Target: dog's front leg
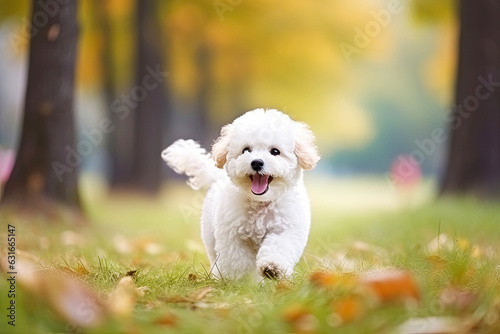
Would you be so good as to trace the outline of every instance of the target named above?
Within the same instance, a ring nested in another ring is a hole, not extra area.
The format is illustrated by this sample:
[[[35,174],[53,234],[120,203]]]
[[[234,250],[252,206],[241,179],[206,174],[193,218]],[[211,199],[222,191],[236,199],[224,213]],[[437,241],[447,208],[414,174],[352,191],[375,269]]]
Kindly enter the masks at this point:
[[[262,276],[266,278],[280,279],[288,277],[293,273],[293,268],[299,260],[302,254],[307,242],[308,231],[297,227],[290,228],[280,233],[270,233],[266,235],[257,254],[256,262],[258,273]]]
[[[216,248],[217,258],[212,271],[216,276],[224,278],[240,278],[246,274],[255,272],[255,253],[250,249],[247,246],[239,237],[235,236],[232,238],[226,238],[219,242],[217,240],[215,248]]]

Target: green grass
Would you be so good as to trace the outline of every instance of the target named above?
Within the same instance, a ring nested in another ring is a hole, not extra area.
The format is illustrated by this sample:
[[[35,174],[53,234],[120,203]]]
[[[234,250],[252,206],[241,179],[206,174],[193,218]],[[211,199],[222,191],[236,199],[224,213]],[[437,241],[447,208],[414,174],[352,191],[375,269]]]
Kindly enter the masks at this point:
[[[500,298],[500,275],[498,250],[500,243],[500,208],[497,203],[483,203],[473,199],[439,201],[431,204],[412,206],[397,210],[359,210],[347,213],[332,209],[327,196],[329,190],[313,188],[313,224],[308,246],[292,280],[285,282],[266,281],[257,285],[247,281],[217,280],[208,276],[209,265],[200,240],[198,218],[202,197],[182,187],[173,186],[158,199],[147,199],[125,195],[108,197],[87,193],[86,209],[92,224],[88,227],[74,227],[49,221],[45,217],[27,216],[6,212],[0,213],[2,251],[6,245],[6,224],[16,225],[16,248],[40,259],[37,266],[60,275],[68,275],[89,285],[106,299],[116,288],[119,281],[130,271],[136,271],[132,277],[136,287],[148,287],[148,293],[138,297],[130,315],[120,316],[107,311],[104,323],[94,328],[77,329],[76,332],[103,333],[114,332],[137,333],[280,333],[301,332],[389,333],[409,318],[450,315],[466,319],[478,319],[497,311]],[[341,323],[334,311],[336,303],[350,293],[344,287],[320,288],[308,281],[312,272],[322,270],[349,277],[388,268],[410,271],[414,277],[422,294],[419,305],[385,304],[370,308],[359,314],[359,318],[349,323]],[[16,329],[7,325],[3,311],[0,333],[56,333],[68,331],[68,321],[54,312],[51,302],[39,291],[26,289],[20,284],[16,298],[17,310]],[[441,305],[437,297],[449,285],[472,293],[478,297],[465,311]],[[429,244],[440,232],[448,235],[448,244],[443,243],[434,251],[429,251]],[[496,333],[500,327],[498,319],[480,323],[482,332]],[[6,278],[0,281],[1,309],[5,310],[7,285]],[[213,288],[208,295],[198,300],[192,295],[207,287]],[[299,314],[307,315],[296,321],[289,318],[295,308]]]

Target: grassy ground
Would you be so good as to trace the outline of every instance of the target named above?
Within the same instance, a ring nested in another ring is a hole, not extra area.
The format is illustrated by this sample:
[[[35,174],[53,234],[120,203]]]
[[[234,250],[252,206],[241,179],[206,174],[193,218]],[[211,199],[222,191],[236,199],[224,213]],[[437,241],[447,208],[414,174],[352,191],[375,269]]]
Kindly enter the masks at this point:
[[[0,213],[2,252],[6,250],[7,223],[16,227],[17,265],[22,267],[24,261],[35,261],[37,268],[52,273],[48,278],[35,276],[35,283],[19,276],[16,288],[16,327],[9,326],[6,320],[9,284],[5,278],[0,281],[2,318],[0,333],[88,332],[93,333],[123,332],[130,333],[176,332],[181,333],[308,333],[336,331],[342,333],[392,333],[409,318],[425,318],[417,330],[399,330],[406,333],[435,333],[423,329],[442,325],[452,333],[455,321],[464,332],[498,333],[500,328],[500,273],[498,248],[500,244],[500,208],[497,203],[482,203],[474,199],[442,201],[430,204],[411,205],[416,198],[396,194],[395,199],[373,187],[373,194],[357,193],[350,185],[312,183],[313,223],[309,244],[292,280],[284,282],[265,281],[258,285],[245,281],[216,280],[208,276],[208,264],[199,235],[198,218],[202,197],[181,187],[170,188],[158,199],[145,199],[122,195],[106,198],[88,190],[86,208],[92,224],[89,228],[58,226],[42,217],[25,216],[8,212]],[[370,273],[389,270],[410,272],[413,282],[395,282],[394,289],[400,291],[389,301],[384,300],[384,292],[363,290],[362,280]],[[409,300],[405,293],[414,282],[419,288],[419,301]],[[81,295],[100,298],[98,303],[81,304]],[[375,197],[374,204],[361,203],[357,207],[353,200]],[[71,314],[90,326],[84,327],[73,322]],[[351,197],[351,205],[337,205]]]

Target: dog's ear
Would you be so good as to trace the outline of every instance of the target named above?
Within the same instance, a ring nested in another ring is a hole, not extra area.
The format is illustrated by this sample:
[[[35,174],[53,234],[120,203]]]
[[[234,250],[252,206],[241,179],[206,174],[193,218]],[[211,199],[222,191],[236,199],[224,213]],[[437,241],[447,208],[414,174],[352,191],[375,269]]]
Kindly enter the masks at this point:
[[[294,126],[295,144],[295,155],[297,156],[300,167],[306,170],[310,170],[314,168],[317,164],[320,158],[316,145],[316,139],[313,132],[312,132],[307,124],[299,122],[295,122]]]
[[[212,147],[212,151],[211,156],[215,160],[217,168],[223,168],[227,161],[228,148],[229,144],[229,135],[232,129],[232,124],[227,124],[221,128],[221,133],[219,137],[215,142]]]

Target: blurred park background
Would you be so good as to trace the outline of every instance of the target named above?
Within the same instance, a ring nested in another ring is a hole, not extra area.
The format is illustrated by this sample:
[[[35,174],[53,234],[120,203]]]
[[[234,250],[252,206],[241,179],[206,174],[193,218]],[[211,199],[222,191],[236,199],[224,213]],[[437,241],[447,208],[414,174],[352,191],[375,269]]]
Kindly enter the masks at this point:
[[[328,184],[327,192],[319,196],[328,202],[355,207],[365,200],[378,208],[383,200],[390,206],[408,193],[420,200],[433,198],[443,172],[449,141],[439,143],[416,162],[403,180],[395,180],[391,170],[407,161],[412,152],[423,149],[415,143],[430,138],[434,128],[449,132],[445,119],[453,103],[458,44],[457,6],[454,1],[388,1],[384,0],[291,2],[233,1],[179,1],[86,0],[78,2],[77,15],[79,27],[76,50],[74,100],[74,140],[64,152],[79,166],[67,168],[50,166],[51,172],[68,179],[80,169],[80,193],[88,188],[82,180],[90,180],[102,190],[128,190],[157,194],[163,184],[180,181],[161,163],[160,151],[177,138],[193,138],[209,148],[221,127],[246,111],[261,107],[279,109],[310,125],[316,134],[323,159],[310,178],[320,185]],[[20,142],[27,83],[30,36],[36,37],[49,31],[45,21],[60,4],[56,1],[47,1],[30,31],[31,1],[2,1],[0,8],[0,154],[2,185],[7,181]],[[110,120],[107,133],[101,129],[103,120]],[[154,72],[158,74],[145,84],[144,78]]]
[[[342,326],[342,333],[388,333],[418,316],[436,330],[406,329],[397,333],[499,333],[500,324],[499,248],[500,134],[500,3],[492,0],[310,0],[306,1],[182,0],[0,0],[0,269],[5,273],[16,269],[16,300],[17,328],[2,320],[1,333],[93,332],[162,333],[166,327],[181,333],[304,333],[329,332]],[[283,282],[265,281],[259,285],[212,278],[200,236],[199,219],[203,195],[190,190],[161,160],[161,151],[178,138],[193,138],[209,149],[223,125],[254,108],[276,108],[310,125],[316,135],[322,159],[316,169],[304,175],[314,215],[308,245],[292,279]],[[367,274],[392,271],[382,279],[381,291],[365,291]],[[9,278],[0,280],[2,295],[12,288]],[[7,265],[7,250],[16,258]]]

